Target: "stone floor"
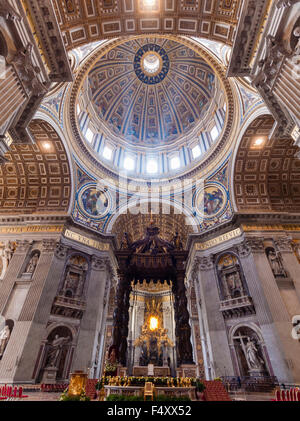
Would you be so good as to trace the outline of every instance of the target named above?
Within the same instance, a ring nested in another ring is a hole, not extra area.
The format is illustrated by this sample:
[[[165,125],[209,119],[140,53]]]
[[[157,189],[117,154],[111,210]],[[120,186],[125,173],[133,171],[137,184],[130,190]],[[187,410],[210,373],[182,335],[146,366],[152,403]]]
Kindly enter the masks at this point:
[[[270,401],[274,398],[274,394],[268,393],[264,393],[246,392],[248,393],[240,392],[233,393],[235,392],[231,393],[230,392],[230,396],[233,401]]]

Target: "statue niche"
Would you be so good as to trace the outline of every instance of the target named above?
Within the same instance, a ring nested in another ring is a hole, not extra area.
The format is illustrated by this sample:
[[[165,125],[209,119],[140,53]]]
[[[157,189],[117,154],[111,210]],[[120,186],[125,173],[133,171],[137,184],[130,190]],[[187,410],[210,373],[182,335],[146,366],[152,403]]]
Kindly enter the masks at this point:
[[[66,372],[66,368],[71,347],[72,343],[72,333],[67,327],[61,326],[54,329],[48,336],[46,344],[45,349],[42,368],[41,373],[43,376],[43,383],[54,383],[58,380],[63,380],[68,378],[68,373]]]
[[[74,255],[70,257],[66,266],[65,273],[60,294],[65,297],[74,298],[80,299],[84,294],[84,290],[88,266],[88,262],[83,256],[79,255]]]
[[[34,250],[30,255],[29,259],[26,265],[25,270],[23,273],[23,274],[27,275],[31,275],[29,276],[32,277],[36,269],[40,256],[40,251],[38,250]]]
[[[222,300],[229,300],[237,298],[243,296],[248,295],[247,287],[245,282],[243,273],[238,259],[235,255],[228,253],[220,257],[217,264],[218,277],[220,286],[220,294]]]
[[[267,257],[274,276],[276,278],[288,278],[287,272],[285,271],[280,253],[275,251],[276,250],[272,247],[267,247],[265,251]]]
[[[238,373],[242,376],[259,376],[268,375],[268,371],[264,356],[264,353],[262,347],[262,342],[256,332],[250,328],[246,326],[240,328],[234,333],[233,340],[238,362],[240,373]]]
[[[1,360],[4,354],[6,347],[8,343],[14,326],[14,322],[11,320],[6,320],[4,325],[0,331],[0,360]]]

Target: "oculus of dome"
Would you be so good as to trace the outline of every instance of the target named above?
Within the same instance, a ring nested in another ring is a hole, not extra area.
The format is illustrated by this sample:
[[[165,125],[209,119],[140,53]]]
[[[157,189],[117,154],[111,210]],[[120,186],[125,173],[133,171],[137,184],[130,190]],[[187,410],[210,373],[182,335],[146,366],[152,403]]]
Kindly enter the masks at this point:
[[[135,56],[134,61],[134,66],[135,72],[138,78],[144,83],[149,85],[153,85],[159,83],[163,81],[167,75],[169,71],[170,63],[169,58],[166,52],[163,48],[156,44],[146,44],[138,50]]]

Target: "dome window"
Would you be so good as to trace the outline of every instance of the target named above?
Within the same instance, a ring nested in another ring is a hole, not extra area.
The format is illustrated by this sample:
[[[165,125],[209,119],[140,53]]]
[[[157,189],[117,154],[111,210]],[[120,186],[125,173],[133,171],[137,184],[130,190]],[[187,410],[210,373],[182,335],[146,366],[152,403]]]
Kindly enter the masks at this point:
[[[113,152],[111,148],[107,146],[105,146],[103,152],[103,157],[107,160],[111,160],[112,158],[112,152]]]
[[[176,170],[176,169],[180,168],[181,164],[180,159],[178,156],[175,156],[171,158],[170,162],[170,166],[172,170]]]
[[[157,160],[153,159],[149,159],[147,162],[147,173],[150,174],[154,174],[158,172],[158,164]]]
[[[196,159],[201,156],[201,149],[199,145],[196,145],[192,150],[192,154],[194,159]]]
[[[218,137],[219,135],[219,132],[216,126],[211,130],[211,137],[214,142]]]
[[[92,143],[92,142],[94,138],[94,134],[90,128],[88,128],[85,135],[86,140],[90,143]]]
[[[129,171],[133,171],[135,168],[135,160],[130,156],[126,156],[124,160],[124,168]]]

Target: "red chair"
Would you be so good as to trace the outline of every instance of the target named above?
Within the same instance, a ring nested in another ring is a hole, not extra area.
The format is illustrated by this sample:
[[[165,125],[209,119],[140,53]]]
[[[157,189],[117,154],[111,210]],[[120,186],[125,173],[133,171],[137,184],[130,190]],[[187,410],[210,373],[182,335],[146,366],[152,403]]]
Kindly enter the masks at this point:
[[[276,390],[275,397],[277,398],[275,400],[277,401],[281,401],[281,391],[280,390]]]
[[[288,389],[286,392],[286,401],[290,401],[291,400],[290,397],[290,392]]]
[[[29,396],[27,395],[23,395],[23,387],[20,386],[19,389],[18,398],[21,399],[26,398]]]
[[[295,393],[295,389],[293,388],[291,388],[290,391],[290,399],[291,401],[295,401],[296,399]]]
[[[286,401],[286,397],[285,392],[284,390],[281,390],[281,399],[282,401]]]

